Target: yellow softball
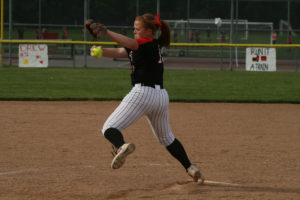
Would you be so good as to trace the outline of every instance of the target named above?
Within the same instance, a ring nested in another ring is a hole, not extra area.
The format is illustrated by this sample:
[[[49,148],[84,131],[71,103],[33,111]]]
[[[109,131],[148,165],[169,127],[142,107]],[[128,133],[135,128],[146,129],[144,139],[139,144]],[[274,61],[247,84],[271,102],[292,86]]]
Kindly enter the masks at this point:
[[[103,51],[101,47],[99,46],[94,48],[93,48],[91,53],[91,57],[92,56],[96,58],[98,58],[102,57]]]

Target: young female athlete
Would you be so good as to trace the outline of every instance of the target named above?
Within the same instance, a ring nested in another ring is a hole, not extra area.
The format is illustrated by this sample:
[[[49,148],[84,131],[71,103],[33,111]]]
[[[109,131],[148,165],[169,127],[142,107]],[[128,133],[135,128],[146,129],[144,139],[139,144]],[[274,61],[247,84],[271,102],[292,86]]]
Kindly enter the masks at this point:
[[[135,147],[133,143],[125,143],[123,136],[121,131],[129,126],[143,116],[146,116],[155,136],[161,144],[165,146],[172,156],[176,158],[183,166],[194,181],[203,183],[204,179],[199,170],[195,165],[191,163],[181,143],[176,139],[171,131],[169,120],[168,106],[169,102],[169,98],[166,90],[163,85],[163,76],[164,68],[163,59],[161,53],[161,48],[169,46],[170,42],[170,29],[168,25],[165,21],[159,19],[159,15],[154,16],[151,14],[146,14],[136,17],[134,24],[134,39],[128,37],[111,31],[101,24],[88,21],[86,25],[90,32],[96,33],[96,37],[105,35],[123,47],[119,48],[101,48],[102,55],[106,57],[119,58],[129,58],[132,68],[131,77],[132,89],[124,98],[120,104],[108,118],[103,127],[102,132],[107,140],[109,140],[116,148],[115,155],[111,165],[112,169],[118,169],[124,164],[126,157],[134,151]],[[154,39],[155,33],[160,30],[160,35],[158,39]],[[93,51],[96,46],[91,47],[91,55],[94,56]],[[100,28],[96,29],[98,24]]]

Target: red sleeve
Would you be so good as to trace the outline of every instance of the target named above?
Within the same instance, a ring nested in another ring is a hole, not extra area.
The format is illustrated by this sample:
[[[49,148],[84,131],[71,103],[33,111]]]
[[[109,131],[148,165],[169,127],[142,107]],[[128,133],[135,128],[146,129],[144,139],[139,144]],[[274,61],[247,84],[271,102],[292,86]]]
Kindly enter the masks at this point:
[[[147,43],[153,41],[153,38],[139,38],[135,40],[137,41],[139,45]]]

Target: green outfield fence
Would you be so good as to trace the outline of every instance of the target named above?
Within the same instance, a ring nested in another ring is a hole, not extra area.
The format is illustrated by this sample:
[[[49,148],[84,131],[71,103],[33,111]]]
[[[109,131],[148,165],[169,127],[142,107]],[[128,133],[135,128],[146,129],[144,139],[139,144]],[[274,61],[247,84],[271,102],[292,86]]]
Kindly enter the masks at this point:
[[[300,44],[242,44],[220,43],[171,43],[170,47],[163,49],[163,54],[165,58],[166,67],[185,69],[225,70],[245,70],[245,53],[247,47],[255,47],[276,48],[277,52],[276,52],[278,71],[299,71]],[[89,56],[89,48],[93,45],[98,45],[110,47],[118,47],[117,43],[113,42],[97,41],[83,41],[49,40],[1,40],[1,63],[6,65],[13,66],[18,65],[18,44],[49,44],[49,67],[108,67],[127,66],[124,62],[120,64],[123,60],[111,59],[97,60]],[[54,51],[51,47],[55,46]]]

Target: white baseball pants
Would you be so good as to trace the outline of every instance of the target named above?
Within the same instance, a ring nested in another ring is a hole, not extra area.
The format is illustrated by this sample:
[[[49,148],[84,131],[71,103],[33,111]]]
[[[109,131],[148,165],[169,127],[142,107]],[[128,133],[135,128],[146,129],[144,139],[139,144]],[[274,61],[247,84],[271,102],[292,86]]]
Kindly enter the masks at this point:
[[[169,114],[168,109],[169,99],[167,91],[164,89],[160,89],[160,86],[156,85],[155,88],[143,86],[140,84],[135,84],[131,91],[126,95],[120,104],[115,110],[109,117],[104,124],[102,131],[103,135],[108,128],[115,128],[121,131],[129,126],[135,122],[140,118],[145,115],[146,116],[154,134],[160,143],[165,146],[169,146],[173,142],[175,138],[171,130],[169,122]]]

